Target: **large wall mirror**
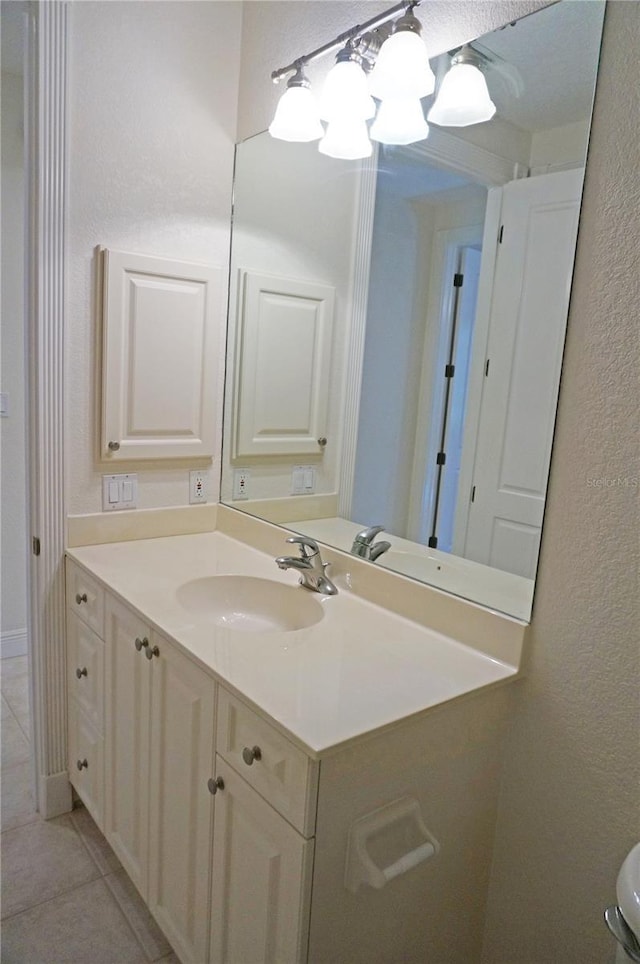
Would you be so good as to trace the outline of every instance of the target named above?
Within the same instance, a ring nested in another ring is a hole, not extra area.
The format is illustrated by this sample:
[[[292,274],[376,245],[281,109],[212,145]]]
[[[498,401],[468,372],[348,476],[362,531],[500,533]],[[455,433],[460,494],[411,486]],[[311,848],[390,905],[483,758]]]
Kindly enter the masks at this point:
[[[427,140],[405,147],[383,147],[367,161],[341,161],[319,154],[316,144],[278,142],[264,132],[238,145],[236,160],[221,501],[408,576],[525,620],[530,616],[545,500],[604,4],[590,0],[563,0],[473,42],[490,61],[486,76],[498,112],[489,123],[458,129],[432,126]],[[431,64],[440,76],[449,57],[445,52]],[[384,529],[359,540],[359,532],[375,527]]]

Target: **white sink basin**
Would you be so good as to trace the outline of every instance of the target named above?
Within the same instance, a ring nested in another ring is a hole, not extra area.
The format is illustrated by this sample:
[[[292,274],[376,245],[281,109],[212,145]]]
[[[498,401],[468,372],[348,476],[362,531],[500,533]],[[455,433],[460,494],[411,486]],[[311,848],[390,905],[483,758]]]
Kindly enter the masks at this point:
[[[321,604],[308,590],[265,579],[240,575],[221,575],[192,580],[179,586],[176,593],[178,601],[189,613],[210,618],[217,625],[249,633],[289,632],[306,628],[315,624],[323,618],[324,610]]]

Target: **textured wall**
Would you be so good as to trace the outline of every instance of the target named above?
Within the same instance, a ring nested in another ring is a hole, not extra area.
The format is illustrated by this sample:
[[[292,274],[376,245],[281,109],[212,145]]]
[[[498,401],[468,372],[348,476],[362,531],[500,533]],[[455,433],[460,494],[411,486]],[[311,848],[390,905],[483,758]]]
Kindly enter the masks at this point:
[[[24,354],[23,291],[23,234],[24,200],[22,92],[22,77],[2,72],[2,268],[1,336],[2,344],[2,391],[9,394],[10,416],[0,421],[0,434],[2,450],[1,506],[2,582],[1,632],[6,633],[24,631],[26,627],[26,522]]]
[[[119,463],[117,469],[98,463],[99,401],[96,356],[99,338],[94,307],[93,251],[96,245],[228,266],[231,190],[240,46],[241,4],[232,2],[102,2],[71,4],[70,59],[69,278],[67,332],[67,487],[70,513],[101,511],[101,474],[112,471],[137,471],[139,508],[188,503],[188,466],[177,468],[171,463]],[[210,498],[217,500],[219,463],[216,458],[212,472]]]
[[[639,178],[637,49],[640,43],[640,4],[616,1],[608,7],[588,162],[558,419],[530,641],[531,663],[513,730],[503,786],[487,922],[485,961],[489,964],[601,964],[611,959],[613,943],[601,920],[604,907],[615,900],[615,881],[622,858],[640,836],[640,650],[638,502],[640,439],[638,428],[638,268],[640,184]]]

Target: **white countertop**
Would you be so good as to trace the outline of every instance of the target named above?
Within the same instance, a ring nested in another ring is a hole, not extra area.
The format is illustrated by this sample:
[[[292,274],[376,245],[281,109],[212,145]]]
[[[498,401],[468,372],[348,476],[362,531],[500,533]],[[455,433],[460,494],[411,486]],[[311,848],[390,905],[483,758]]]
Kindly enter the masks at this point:
[[[270,556],[218,531],[88,546],[68,550],[67,554],[220,680],[256,705],[314,757],[370,732],[492,684],[514,677],[518,669],[359,598],[340,580],[338,597],[315,596],[325,610],[322,620],[309,628],[286,633],[250,633],[227,628],[186,610],[178,601],[177,588],[191,580],[222,574],[245,574],[296,586],[298,574],[292,570],[280,572]]]

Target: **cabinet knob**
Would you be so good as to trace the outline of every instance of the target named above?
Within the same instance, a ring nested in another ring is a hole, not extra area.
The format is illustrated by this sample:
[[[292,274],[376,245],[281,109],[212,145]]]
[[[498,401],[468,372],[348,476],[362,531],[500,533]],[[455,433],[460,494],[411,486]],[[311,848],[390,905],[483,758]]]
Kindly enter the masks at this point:
[[[75,672],[77,679],[79,680],[83,677],[87,677],[88,675],[88,671],[86,667],[81,667],[83,668],[77,668]]]
[[[79,594],[81,593],[76,593],[75,598],[76,603],[79,605],[83,603],[87,603],[88,599],[86,591],[85,593]]]
[[[327,443],[327,438],[323,436],[317,439],[317,441],[318,445],[322,448],[326,447]]]
[[[147,641],[147,647],[145,651],[145,654],[148,660],[151,660],[154,656],[159,657],[160,653],[159,647],[155,644],[153,647],[149,647]]]
[[[77,769],[80,771],[85,768],[88,768],[88,761],[85,757],[83,760],[77,760]]]
[[[109,441],[108,444],[108,449],[111,451],[118,451],[120,447],[120,443],[117,441]]]
[[[139,653],[144,647],[149,647],[149,641],[147,637],[141,638],[137,637],[134,643],[136,649]]]
[[[244,747],[242,751],[242,758],[246,765],[251,766],[254,761],[260,761],[262,756],[260,747],[255,744],[252,748]]]
[[[214,796],[219,790],[223,790],[225,785],[222,777],[214,778],[209,778],[207,785],[209,792]]]

